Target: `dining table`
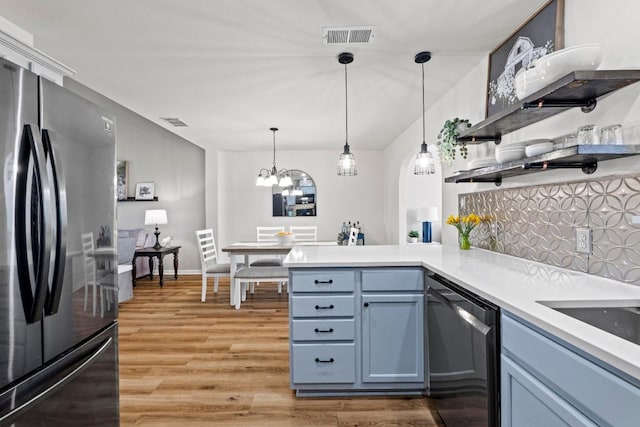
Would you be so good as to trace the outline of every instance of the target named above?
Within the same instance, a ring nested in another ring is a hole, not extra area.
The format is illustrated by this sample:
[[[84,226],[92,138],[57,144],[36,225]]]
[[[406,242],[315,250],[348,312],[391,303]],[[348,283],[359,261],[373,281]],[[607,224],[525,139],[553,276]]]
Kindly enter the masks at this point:
[[[243,262],[247,267],[249,264],[249,257],[253,255],[269,255],[273,256],[282,255],[287,255],[293,247],[297,245],[312,246],[337,246],[337,241],[294,241],[289,243],[273,242],[245,242],[241,241],[222,248],[221,251],[228,254],[230,262],[230,305],[235,305],[236,298],[240,298],[240,291],[235,289],[235,282],[234,278],[239,264]]]

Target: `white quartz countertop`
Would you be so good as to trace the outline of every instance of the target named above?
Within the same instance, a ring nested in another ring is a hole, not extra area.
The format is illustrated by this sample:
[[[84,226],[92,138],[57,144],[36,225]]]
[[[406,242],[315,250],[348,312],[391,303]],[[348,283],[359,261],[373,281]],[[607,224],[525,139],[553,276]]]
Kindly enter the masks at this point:
[[[594,327],[543,305],[539,301],[574,304],[578,306],[631,305],[640,306],[640,286],[632,285],[613,280],[474,248],[464,251],[456,247],[433,245],[390,245],[386,246],[295,246],[284,260],[284,265],[290,268],[416,266],[424,267],[449,279],[506,310],[555,335],[582,350],[635,378],[640,380],[640,346]]]

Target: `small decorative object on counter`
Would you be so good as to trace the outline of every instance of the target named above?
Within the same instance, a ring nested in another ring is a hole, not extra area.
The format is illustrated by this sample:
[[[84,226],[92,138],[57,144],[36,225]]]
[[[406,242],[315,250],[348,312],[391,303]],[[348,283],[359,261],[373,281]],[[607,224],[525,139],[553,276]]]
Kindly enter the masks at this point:
[[[461,217],[457,216],[450,215],[445,223],[455,226],[458,230],[459,236],[459,243],[460,249],[466,250],[470,249],[471,245],[469,239],[470,232],[481,222],[481,218],[477,215],[471,212],[469,215]]]
[[[417,243],[418,241],[419,236],[419,232],[416,230],[411,230],[408,234],[409,239],[410,243]]]
[[[439,133],[437,139],[438,149],[441,162],[447,166],[451,166],[455,158],[456,147],[459,147],[460,154],[463,159],[467,159],[468,151],[466,144],[462,142],[458,144],[457,138],[463,131],[472,126],[468,119],[460,119],[456,117],[456,118],[446,121]]]

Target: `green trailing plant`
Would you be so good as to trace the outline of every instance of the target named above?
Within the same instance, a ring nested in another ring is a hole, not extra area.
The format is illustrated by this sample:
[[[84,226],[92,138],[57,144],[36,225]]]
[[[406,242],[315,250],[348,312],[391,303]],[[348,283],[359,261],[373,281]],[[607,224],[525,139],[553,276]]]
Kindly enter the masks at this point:
[[[437,137],[437,142],[439,150],[439,155],[442,163],[448,166],[452,164],[455,159],[456,153],[456,149],[458,149],[462,158],[466,160],[468,153],[468,149],[465,142],[458,142],[457,139],[461,132],[467,128],[471,127],[471,124],[468,119],[461,119],[456,117],[445,122]]]
[[[408,234],[408,237],[413,238],[418,238],[419,236],[419,232],[415,230],[411,230]]]

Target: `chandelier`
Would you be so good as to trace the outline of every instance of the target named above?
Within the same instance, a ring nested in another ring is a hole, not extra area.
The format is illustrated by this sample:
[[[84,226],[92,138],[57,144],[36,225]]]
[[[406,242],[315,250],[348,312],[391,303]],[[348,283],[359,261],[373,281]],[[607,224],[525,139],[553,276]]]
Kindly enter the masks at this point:
[[[275,134],[278,128],[273,127],[269,129],[273,132],[273,164],[271,169],[262,168],[259,172],[256,181],[256,186],[261,186],[270,187],[274,185],[278,185],[281,187],[288,187],[293,185],[293,183],[290,172],[286,169],[282,169],[278,170],[276,166],[276,161]]]

